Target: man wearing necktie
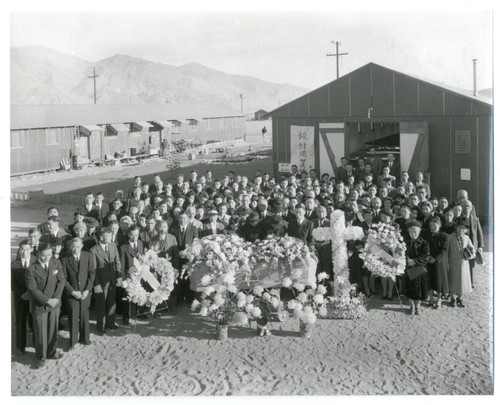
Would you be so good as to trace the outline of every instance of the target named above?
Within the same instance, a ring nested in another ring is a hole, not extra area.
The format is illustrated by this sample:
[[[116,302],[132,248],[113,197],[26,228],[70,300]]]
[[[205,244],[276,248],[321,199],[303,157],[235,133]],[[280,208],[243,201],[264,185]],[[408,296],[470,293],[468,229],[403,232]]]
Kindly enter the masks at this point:
[[[27,343],[27,320],[32,328],[32,319],[29,313],[29,294],[26,287],[25,276],[26,270],[30,265],[36,261],[36,257],[32,255],[32,250],[28,238],[20,242],[17,254],[17,258],[11,263],[11,289],[13,293],[13,308],[15,312],[16,347],[17,355],[21,356],[25,354],[25,350]]]
[[[50,359],[58,359],[63,356],[57,351],[58,326],[61,298],[65,285],[65,279],[59,260],[52,260],[52,246],[49,244],[40,244],[36,262],[30,265],[26,271],[25,276],[26,285],[30,295],[31,307],[31,311],[33,318],[35,345],[36,368],[43,367],[47,358]]]
[[[120,261],[122,268],[122,272],[123,278],[128,278],[130,269],[134,266],[134,259],[144,254],[145,251],[143,242],[139,238],[139,228],[133,224],[127,231],[128,243],[122,244],[119,248]],[[129,301],[122,299],[128,296],[124,288],[120,287],[120,294],[117,295],[117,300],[121,302],[122,306],[122,321],[124,325],[130,325],[130,315],[137,312],[137,306]]]
[[[93,256],[96,263],[96,268],[94,282],[94,293],[96,318],[97,334],[104,334],[105,328],[113,330],[118,329],[118,325],[115,324],[117,293],[117,287],[121,287],[122,280],[121,271],[121,265],[118,250],[115,243],[111,242],[112,231],[108,228],[101,228],[99,232],[99,243],[92,247],[90,251]]]
[[[85,345],[90,345],[89,330],[89,309],[91,296],[91,292],[93,287],[95,274],[95,260],[93,255],[89,252],[82,251],[83,243],[81,239],[77,237],[71,240],[70,245],[70,254],[61,259],[62,268],[66,279],[65,291],[67,296],[69,329],[70,335],[70,349],[73,349],[78,341]]]
[[[194,239],[198,237],[198,229],[188,222],[188,214],[184,211],[179,214],[179,215],[177,224],[173,225],[170,229],[170,233],[175,236],[180,251],[185,250],[187,246],[191,245]],[[177,296],[177,303],[180,304],[186,300],[189,304],[192,300],[195,294],[190,289],[190,284],[189,279],[183,279],[179,278],[177,284],[174,288],[174,292]],[[180,258],[179,263],[180,269],[188,260],[184,258]]]

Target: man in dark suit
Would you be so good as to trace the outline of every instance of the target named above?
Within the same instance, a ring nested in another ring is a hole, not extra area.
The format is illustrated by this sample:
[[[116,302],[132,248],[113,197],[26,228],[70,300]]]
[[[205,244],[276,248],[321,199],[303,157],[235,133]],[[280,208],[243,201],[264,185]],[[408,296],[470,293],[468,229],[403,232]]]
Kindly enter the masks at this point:
[[[377,178],[382,172],[383,163],[380,157],[376,155],[376,149],[372,146],[369,151],[369,155],[367,163],[371,164],[372,171],[374,178]]]
[[[128,198],[123,208],[126,212],[129,212],[131,207],[133,206],[135,207],[139,207],[139,204],[141,200],[142,189],[141,189],[140,185],[133,189],[133,193],[131,198]]]
[[[484,243],[483,239],[483,235],[481,227],[479,220],[476,216],[472,216],[472,210],[473,206],[472,202],[467,200],[462,203],[462,215],[457,222],[466,225],[468,229],[468,234],[470,239],[474,246],[474,249],[476,253],[475,257],[469,260],[470,268],[470,272],[471,282],[474,289],[475,287],[473,273],[476,263],[482,264],[481,257]]]
[[[47,228],[48,232],[44,233],[40,239],[40,242],[45,243],[50,243],[51,238],[61,238],[66,236],[67,234],[64,229],[60,228],[60,221],[59,217],[52,216],[47,219],[46,224],[47,222]]]
[[[41,236],[40,230],[36,227],[32,228],[30,228],[28,232],[28,240],[31,247],[32,253],[34,255],[36,255],[38,251],[38,248]]]
[[[59,261],[52,259],[52,246],[49,244],[40,244],[36,262],[30,265],[26,271],[25,276],[26,286],[30,295],[31,307],[31,311],[33,318],[35,345],[36,368],[43,367],[47,358],[50,359],[59,359],[62,355],[57,350],[58,326],[61,298],[65,285],[64,275]]]
[[[104,196],[102,192],[98,192],[95,196],[95,200],[94,205],[96,213],[97,211],[98,216],[98,220],[101,226],[104,225],[104,218],[106,218],[107,214],[109,211],[109,207],[107,203],[104,203]]]
[[[347,170],[346,167],[348,163],[348,161],[346,157],[341,157],[341,165],[337,168],[336,177],[337,181],[340,182],[341,180],[342,179],[346,177]]]
[[[27,238],[20,242],[17,257],[11,264],[11,289],[13,293],[13,307],[15,311],[16,346],[17,355],[21,356],[25,354],[25,350],[27,342],[27,321],[29,321],[31,328],[33,323],[29,311],[29,294],[26,287],[25,276],[26,270],[31,264],[36,262],[37,258],[32,253],[31,246]]]
[[[65,291],[67,295],[69,328],[70,336],[70,351],[76,345],[77,341],[85,345],[90,345],[89,318],[89,309],[95,274],[95,259],[92,253],[82,251],[83,243],[79,237],[76,237],[71,240],[70,247],[71,254],[62,258],[61,263],[64,275],[66,279]]]
[[[145,229],[140,230],[139,239],[143,242],[146,247],[149,247],[151,243],[152,239],[158,235],[158,231],[156,228],[157,222],[154,217],[150,216],[149,216],[146,221],[146,225]]]
[[[305,206],[305,218],[310,221],[315,220],[313,219],[317,218],[317,213],[315,207],[315,202],[313,197],[307,197],[304,204]]]
[[[355,168],[354,171],[355,182],[357,182],[364,179],[365,171],[365,160],[363,157],[359,157],[361,158],[358,158],[358,167]]]
[[[185,250],[187,246],[191,245],[196,238],[198,238],[198,229],[191,224],[188,223],[188,214],[184,211],[179,214],[178,222],[170,228],[170,232],[176,239],[179,247],[179,251]],[[186,300],[188,304],[192,301],[194,294],[190,289],[190,284],[189,279],[183,279],[179,278],[176,287],[174,287],[174,292],[177,296],[177,303],[180,304]],[[182,267],[188,260],[180,257],[180,266]]]
[[[327,273],[330,277],[329,279],[333,281],[333,272],[332,249],[331,239],[325,241],[315,241],[315,246],[317,254],[318,260],[316,274],[323,272]],[[323,206],[319,206],[317,212],[318,210],[318,217],[313,220],[314,228],[322,227],[329,228],[331,224],[330,220],[326,219],[327,213],[327,209]],[[331,292],[331,286],[327,284],[328,291]]]
[[[112,233],[109,228],[100,228],[99,243],[92,247],[90,251],[93,255],[96,263],[96,268],[94,282],[94,292],[97,332],[99,334],[103,334],[105,329],[119,329],[115,322],[116,310],[116,288],[121,286],[122,280],[121,265],[118,250],[115,243],[111,242]]]
[[[313,223],[305,218],[305,209],[303,205],[296,206],[295,213],[296,217],[290,220],[288,228],[288,232],[290,236],[295,237],[301,240],[308,245],[311,245],[313,240],[312,239]]]
[[[96,219],[97,220],[99,220],[99,216],[100,214],[96,208],[94,204],[95,198],[92,192],[89,192],[85,194],[85,203],[83,207],[81,207],[82,214],[86,217],[92,217]],[[77,211],[79,210],[78,208]]]
[[[340,178],[340,182],[341,180],[344,184],[348,184],[348,179],[350,176],[354,176],[356,181],[356,173],[355,173],[351,164],[347,164],[345,173],[343,173],[343,177]]]
[[[317,217],[312,220],[314,228],[322,227],[329,228],[331,224],[329,219],[327,219],[327,208],[324,206],[319,206],[316,211],[317,211]]]
[[[119,248],[120,261],[122,268],[122,273],[124,278],[128,278],[130,269],[134,264],[134,259],[144,254],[145,251],[143,242],[139,238],[139,228],[133,224],[127,231],[128,242],[123,244]],[[123,300],[122,305],[122,321],[124,325],[130,325],[130,317],[131,313],[134,313],[138,310],[136,305],[127,300]],[[121,298],[126,298],[126,291],[121,287]]]

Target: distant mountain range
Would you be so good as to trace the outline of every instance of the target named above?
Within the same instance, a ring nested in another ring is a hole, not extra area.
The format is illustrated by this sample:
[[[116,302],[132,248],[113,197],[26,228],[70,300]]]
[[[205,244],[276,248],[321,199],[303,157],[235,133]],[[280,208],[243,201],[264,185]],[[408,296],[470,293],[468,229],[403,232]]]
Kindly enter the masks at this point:
[[[200,64],[192,63],[178,67],[124,55],[117,55],[95,62],[90,62],[75,56],[63,53],[41,46],[11,47],[11,104],[93,104],[93,89],[92,70],[95,65],[97,77],[97,103],[106,104],[168,103],[199,104],[207,103],[241,112],[241,103],[240,94],[242,94],[244,112],[251,113],[261,109],[269,111],[308,92],[308,89],[288,84],[277,84],[247,76],[229,74],[209,68]]]

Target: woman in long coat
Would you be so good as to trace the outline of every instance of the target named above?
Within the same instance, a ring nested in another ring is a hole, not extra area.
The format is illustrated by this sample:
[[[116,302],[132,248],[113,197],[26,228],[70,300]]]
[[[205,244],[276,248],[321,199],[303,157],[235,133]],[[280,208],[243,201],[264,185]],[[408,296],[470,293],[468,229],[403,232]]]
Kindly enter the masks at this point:
[[[404,276],[404,282],[406,294],[410,301],[410,310],[412,315],[419,315],[421,301],[426,299],[428,295],[428,281],[426,265],[429,259],[429,243],[420,236],[421,228],[421,223],[415,220],[407,222],[408,231],[410,238],[408,242],[406,251],[407,265]]]
[[[435,309],[441,308],[442,304],[442,294],[448,294],[449,287],[448,282],[449,261],[448,260],[449,236],[440,230],[441,226],[441,221],[439,217],[433,217],[429,222],[429,230],[423,234],[424,239],[429,243],[430,253],[429,261],[427,264],[429,289],[432,290],[429,303]],[[434,301],[434,292],[437,296],[437,301]]]
[[[473,244],[469,237],[466,235],[467,225],[459,221],[456,226],[456,231],[450,235],[449,250],[449,264],[450,268],[449,275],[449,289],[452,294],[452,298],[451,300],[452,306],[464,307],[462,295],[466,293],[472,292],[472,286],[470,274],[470,267],[469,258],[464,257],[464,250],[468,248],[472,253],[472,257],[474,257],[475,253]]]

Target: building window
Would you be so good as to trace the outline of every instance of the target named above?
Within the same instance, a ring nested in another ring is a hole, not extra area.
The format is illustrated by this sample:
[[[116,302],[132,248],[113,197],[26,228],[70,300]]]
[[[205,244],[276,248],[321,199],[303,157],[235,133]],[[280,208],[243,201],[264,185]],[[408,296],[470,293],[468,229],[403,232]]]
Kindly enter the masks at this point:
[[[172,132],[172,134],[180,134],[181,132],[181,127],[182,123],[180,121],[176,120],[169,120],[169,122],[173,124],[173,126],[171,130]]]
[[[226,128],[226,118],[222,118],[221,121],[221,128]]]
[[[21,130],[19,131],[11,131],[11,148],[23,148],[23,139],[24,133],[27,131]]]
[[[195,119],[189,119],[189,127],[192,132],[198,131],[198,121]]]
[[[61,132],[61,128],[48,128],[45,130],[46,134],[46,145],[58,145],[60,144]]]

